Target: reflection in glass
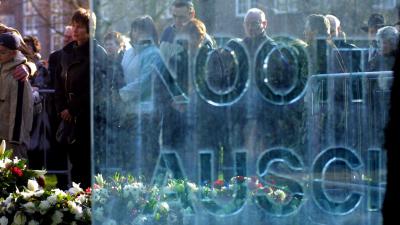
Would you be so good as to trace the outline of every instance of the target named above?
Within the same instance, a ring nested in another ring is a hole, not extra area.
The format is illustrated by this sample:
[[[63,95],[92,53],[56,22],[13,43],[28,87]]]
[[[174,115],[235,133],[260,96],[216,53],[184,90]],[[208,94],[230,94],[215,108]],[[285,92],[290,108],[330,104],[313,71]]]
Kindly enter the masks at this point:
[[[365,225],[380,224],[382,220],[379,210],[385,187],[384,152],[381,148],[392,77],[390,70],[391,60],[385,60],[386,66],[381,63],[383,57],[387,57],[389,43],[384,24],[368,22],[369,17],[382,18],[366,14],[375,10],[368,4],[341,3],[341,1],[248,1],[192,1],[188,0],[164,1],[134,1],[116,0],[114,7],[102,0],[96,0],[96,12],[105,20],[99,22],[100,32],[115,30],[130,36],[132,48],[125,51],[132,56],[126,62],[136,66],[125,68],[124,76],[137,78],[136,84],[119,90],[122,98],[134,98],[134,101],[124,101],[123,106],[132,110],[132,117],[121,111],[120,131],[111,131],[119,136],[118,151],[107,149],[107,157],[120,160],[111,168],[100,168],[107,163],[99,162],[100,171],[118,171],[114,177],[104,175],[106,179],[94,193],[93,209],[95,225],[113,221],[117,224],[227,224],[231,225],[248,224],[358,224]],[[161,42],[137,39],[146,32],[130,32],[130,27],[123,24],[146,14],[152,15],[155,29],[161,34]],[[106,136],[95,136],[93,141],[108,140]],[[387,19],[393,17],[394,13],[383,10]],[[129,3],[139,3],[134,7],[117,7]],[[149,48],[153,54],[144,54]],[[146,110],[146,101],[152,110]],[[113,214],[122,215],[121,220]]]

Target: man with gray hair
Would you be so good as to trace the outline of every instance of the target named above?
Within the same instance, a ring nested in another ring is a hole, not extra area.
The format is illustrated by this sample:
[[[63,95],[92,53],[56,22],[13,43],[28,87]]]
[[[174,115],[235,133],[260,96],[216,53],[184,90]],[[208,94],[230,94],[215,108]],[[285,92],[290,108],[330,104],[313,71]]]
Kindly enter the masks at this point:
[[[332,38],[338,38],[340,35],[342,31],[341,30],[340,21],[336,16],[328,14],[328,15],[324,16],[329,20],[330,26],[330,34]]]
[[[268,42],[273,43],[273,41],[266,33],[266,31],[268,24],[265,13],[261,10],[257,8],[250,8],[246,14],[244,20],[244,28],[246,37],[243,40],[244,45],[246,46],[252,58],[257,50],[264,42]]]
[[[361,70],[360,62],[361,54],[360,49],[359,49],[353,44],[348,43],[346,39],[346,34],[342,30],[340,21],[336,16],[327,14],[329,15],[324,16],[328,19],[328,20],[330,24],[330,37],[340,53],[344,60],[347,65],[348,72],[360,72]]]
[[[377,30],[376,38],[378,49],[378,53],[368,64],[368,71],[387,71],[391,70],[394,64],[397,47],[399,40],[399,33],[395,27],[391,26],[386,26],[381,28]]]
[[[243,140],[244,147],[248,149],[265,148],[267,145],[266,139],[264,135],[267,129],[274,126],[275,122],[267,118],[275,118],[273,117],[266,117],[266,112],[270,113],[273,106],[267,103],[257,92],[255,88],[253,88],[248,91],[245,98],[247,100],[237,104],[237,112],[235,112],[238,118],[237,121],[243,121],[236,125],[242,137],[250,137]],[[266,47],[266,49],[273,49],[276,45],[273,39],[268,36],[266,31],[268,26],[268,22],[265,13],[261,10],[257,8],[250,8],[247,12],[245,16],[243,25],[245,33],[245,37],[242,41],[243,45],[247,48],[249,56],[250,63],[254,65],[257,60],[256,54],[258,49]],[[282,64],[276,62],[282,58],[273,56],[270,60],[268,60],[268,71],[274,71],[274,74],[279,74],[279,65]]]

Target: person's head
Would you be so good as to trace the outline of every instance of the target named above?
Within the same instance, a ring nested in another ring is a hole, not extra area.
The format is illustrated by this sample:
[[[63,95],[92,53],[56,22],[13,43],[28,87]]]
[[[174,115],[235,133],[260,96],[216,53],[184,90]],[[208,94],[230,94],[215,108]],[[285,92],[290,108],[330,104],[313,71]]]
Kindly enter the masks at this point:
[[[336,16],[327,14],[326,17],[328,20],[330,24],[330,36],[334,38],[335,36],[335,38],[339,37],[341,30],[340,21]]]
[[[113,31],[106,34],[104,38],[104,46],[106,50],[109,55],[114,56],[118,55],[119,52],[125,48],[124,40],[123,39],[121,33]]]
[[[146,41],[151,40],[154,44],[158,44],[158,34],[153,20],[151,16],[146,15],[137,18],[132,22],[131,27],[130,35],[131,43],[138,43],[142,41]]]
[[[309,44],[317,38],[328,38],[330,33],[330,26],[329,21],[325,16],[318,14],[312,14],[308,16],[306,20],[304,33],[306,42]]]
[[[96,22],[96,18],[93,12],[92,13],[89,9],[79,8],[74,13],[72,17],[71,22],[73,34],[73,39],[78,42],[78,45],[85,43],[90,39],[90,31],[91,27],[93,32],[95,30]]]
[[[199,20],[194,18],[195,19],[190,20],[188,24],[183,28],[182,33],[184,35],[189,38],[189,46],[192,51],[192,52],[196,49],[200,47],[202,42],[204,41],[207,32],[206,27],[203,22]]]
[[[26,37],[25,35],[23,39],[24,41],[31,49],[34,53],[39,53],[41,50],[41,45],[39,39],[35,36],[27,35]]]
[[[15,29],[11,27],[9,27],[4,24],[0,23],[0,34],[7,33],[12,34],[19,38],[19,46],[18,50],[22,52],[29,60],[35,60],[35,56],[33,52],[27,45],[23,40],[21,35],[18,30]]]
[[[41,45],[39,39],[37,37],[29,35],[28,35],[24,37],[23,40],[33,53],[35,55],[35,59],[38,60],[42,59],[41,58],[40,52],[41,50]]]
[[[4,34],[0,34],[0,64],[3,64],[13,60],[16,56],[17,53],[20,46],[20,41],[21,39],[15,35],[11,33],[2,33]]]
[[[381,28],[377,31],[376,38],[378,45],[379,50],[381,55],[388,55],[393,53],[397,48],[397,47],[399,40],[399,33],[395,27],[391,26],[386,26]]]
[[[72,26],[66,26],[63,34],[63,40],[64,46],[68,44],[69,43],[74,40],[73,37],[73,31]]]
[[[189,21],[195,17],[195,11],[194,6],[191,0],[175,0],[172,5],[171,11],[172,17],[173,15],[174,24],[177,29],[180,29],[184,27]]]
[[[376,32],[377,34],[378,29],[384,27],[385,21],[383,15],[374,13],[376,14],[373,14],[369,17],[368,22],[366,26],[361,27],[362,30],[368,33],[368,39],[371,41],[375,40]]]
[[[245,16],[244,21],[244,29],[247,37],[255,37],[263,33],[266,29],[268,24],[267,22],[265,13],[261,10],[257,8],[251,8],[253,9],[249,9]]]

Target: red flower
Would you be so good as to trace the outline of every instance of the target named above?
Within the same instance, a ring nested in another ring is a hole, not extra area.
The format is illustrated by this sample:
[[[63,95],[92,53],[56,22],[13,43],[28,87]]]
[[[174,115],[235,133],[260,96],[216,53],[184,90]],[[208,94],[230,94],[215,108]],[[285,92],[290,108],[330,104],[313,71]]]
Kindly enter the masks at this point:
[[[22,177],[23,176],[23,172],[20,168],[16,167],[11,167],[11,169],[10,169],[12,173],[13,174],[19,177]]]
[[[237,176],[236,179],[238,182],[244,182],[245,181],[245,177],[243,176]]]
[[[92,190],[91,187],[89,187],[84,191],[88,194],[91,194]]]
[[[213,185],[215,189],[216,188],[219,189],[223,187],[224,185],[224,180],[221,180],[219,179],[215,181]]]

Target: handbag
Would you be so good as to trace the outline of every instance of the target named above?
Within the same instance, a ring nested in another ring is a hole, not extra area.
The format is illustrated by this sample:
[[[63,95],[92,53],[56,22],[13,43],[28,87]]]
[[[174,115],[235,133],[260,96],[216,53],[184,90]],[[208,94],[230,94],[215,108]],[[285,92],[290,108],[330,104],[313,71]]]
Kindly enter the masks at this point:
[[[75,125],[75,123],[64,121],[66,120],[62,120],[59,125],[57,129],[56,136],[56,140],[61,144],[72,144],[76,142]]]

